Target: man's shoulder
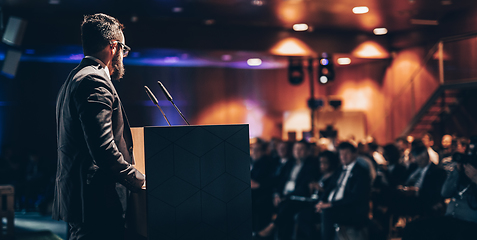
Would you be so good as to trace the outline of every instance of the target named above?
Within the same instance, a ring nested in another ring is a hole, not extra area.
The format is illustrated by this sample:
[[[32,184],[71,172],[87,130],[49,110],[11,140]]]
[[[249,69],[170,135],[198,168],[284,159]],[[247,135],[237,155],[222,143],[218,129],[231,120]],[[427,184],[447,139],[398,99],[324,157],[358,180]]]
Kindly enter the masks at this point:
[[[99,63],[98,65],[90,64],[92,65],[79,66],[79,67],[73,78],[73,81],[79,82],[84,80],[104,82],[108,82],[108,77],[104,70],[105,69],[100,68]]]

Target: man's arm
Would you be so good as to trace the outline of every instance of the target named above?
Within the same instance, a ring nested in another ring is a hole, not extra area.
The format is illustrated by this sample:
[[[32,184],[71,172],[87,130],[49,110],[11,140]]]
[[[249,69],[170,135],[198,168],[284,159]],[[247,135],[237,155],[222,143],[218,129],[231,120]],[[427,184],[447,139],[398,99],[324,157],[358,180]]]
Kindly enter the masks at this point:
[[[103,169],[111,173],[116,177],[118,181],[131,190],[140,190],[145,180],[143,175],[130,164],[125,161],[114,140],[112,129],[112,118],[114,98],[112,90],[107,84],[107,80],[100,77],[94,78],[91,76],[86,76],[80,83],[74,96],[76,106],[83,131],[85,140],[95,163],[101,169]]]

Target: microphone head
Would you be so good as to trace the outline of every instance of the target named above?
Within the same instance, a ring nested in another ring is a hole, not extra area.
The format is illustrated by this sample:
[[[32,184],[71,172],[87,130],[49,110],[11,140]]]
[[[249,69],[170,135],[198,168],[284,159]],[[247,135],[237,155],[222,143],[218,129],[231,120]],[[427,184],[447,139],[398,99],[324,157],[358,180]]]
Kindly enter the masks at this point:
[[[158,80],[158,84],[162,87],[161,88],[164,94],[168,100],[168,101],[172,101],[172,97],[167,90],[163,84],[159,81]]]
[[[148,96],[155,105],[158,105],[158,101],[154,95],[153,94],[151,90],[146,86],[144,86],[146,92]]]

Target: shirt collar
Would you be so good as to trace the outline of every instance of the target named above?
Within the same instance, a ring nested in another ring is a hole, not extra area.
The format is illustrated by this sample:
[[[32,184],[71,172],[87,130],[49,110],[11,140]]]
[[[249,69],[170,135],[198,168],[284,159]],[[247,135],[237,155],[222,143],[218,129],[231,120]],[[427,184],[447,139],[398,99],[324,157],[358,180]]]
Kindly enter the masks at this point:
[[[354,166],[356,164],[356,160],[351,163],[347,165],[343,166],[343,170],[351,170]]]
[[[86,59],[90,59],[96,62],[101,65],[101,66],[104,70],[109,78],[110,78],[110,75],[108,67],[99,59],[95,57],[91,56],[85,56]]]

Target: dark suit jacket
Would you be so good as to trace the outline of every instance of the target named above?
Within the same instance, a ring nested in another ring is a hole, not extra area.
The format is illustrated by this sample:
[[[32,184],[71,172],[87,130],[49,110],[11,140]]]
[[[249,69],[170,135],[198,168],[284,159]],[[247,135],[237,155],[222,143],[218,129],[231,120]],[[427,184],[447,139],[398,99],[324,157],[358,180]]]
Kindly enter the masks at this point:
[[[307,159],[303,164],[302,168],[299,172],[295,181],[295,190],[287,195],[290,195],[309,197],[311,195],[309,185],[309,183],[315,179],[313,171],[314,169],[312,166],[312,161],[308,161],[311,159]],[[280,175],[277,179],[277,184],[274,191],[276,195],[277,193],[280,197],[284,197],[283,194],[286,184],[289,180],[293,169],[295,165],[296,161],[295,159],[290,159],[285,164],[281,170]]]
[[[132,153],[132,138],[128,122],[119,97],[110,79],[100,64],[91,59],[85,58],[71,73],[59,91],[56,110],[57,128],[58,163],[52,217],[57,220],[61,219],[67,222],[87,222],[92,220],[99,221],[107,214],[122,216],[124,211],[125,194],[117,191],[116,182],[120,183],[131,190],[139,190],[144,182],[144,176],[131,165],[134,161]]]
[[[417,200],[418,205],[416,206],[418,211],[422,215],[432,215],[443,213],[445,209],[444,208],[438,210],[432,208],[435,204],[441,203],[443,208],[444,207],[444,199],[441,195],[441,190],[446,178],[446,174],[445,170],[439,167],[433,163],[431,163],[425,175],[418,195]]]
[[[330,218],[325,220],[342,225],[360,227],[367,223],[368,218],[371,184],[370,174],[363,166],[358,163],[356,163],[353,168],[347,181],[342,199],[331,202],[332,206],[323,213]],[[340,176],[342,169],[336,172],[336,176]]]

